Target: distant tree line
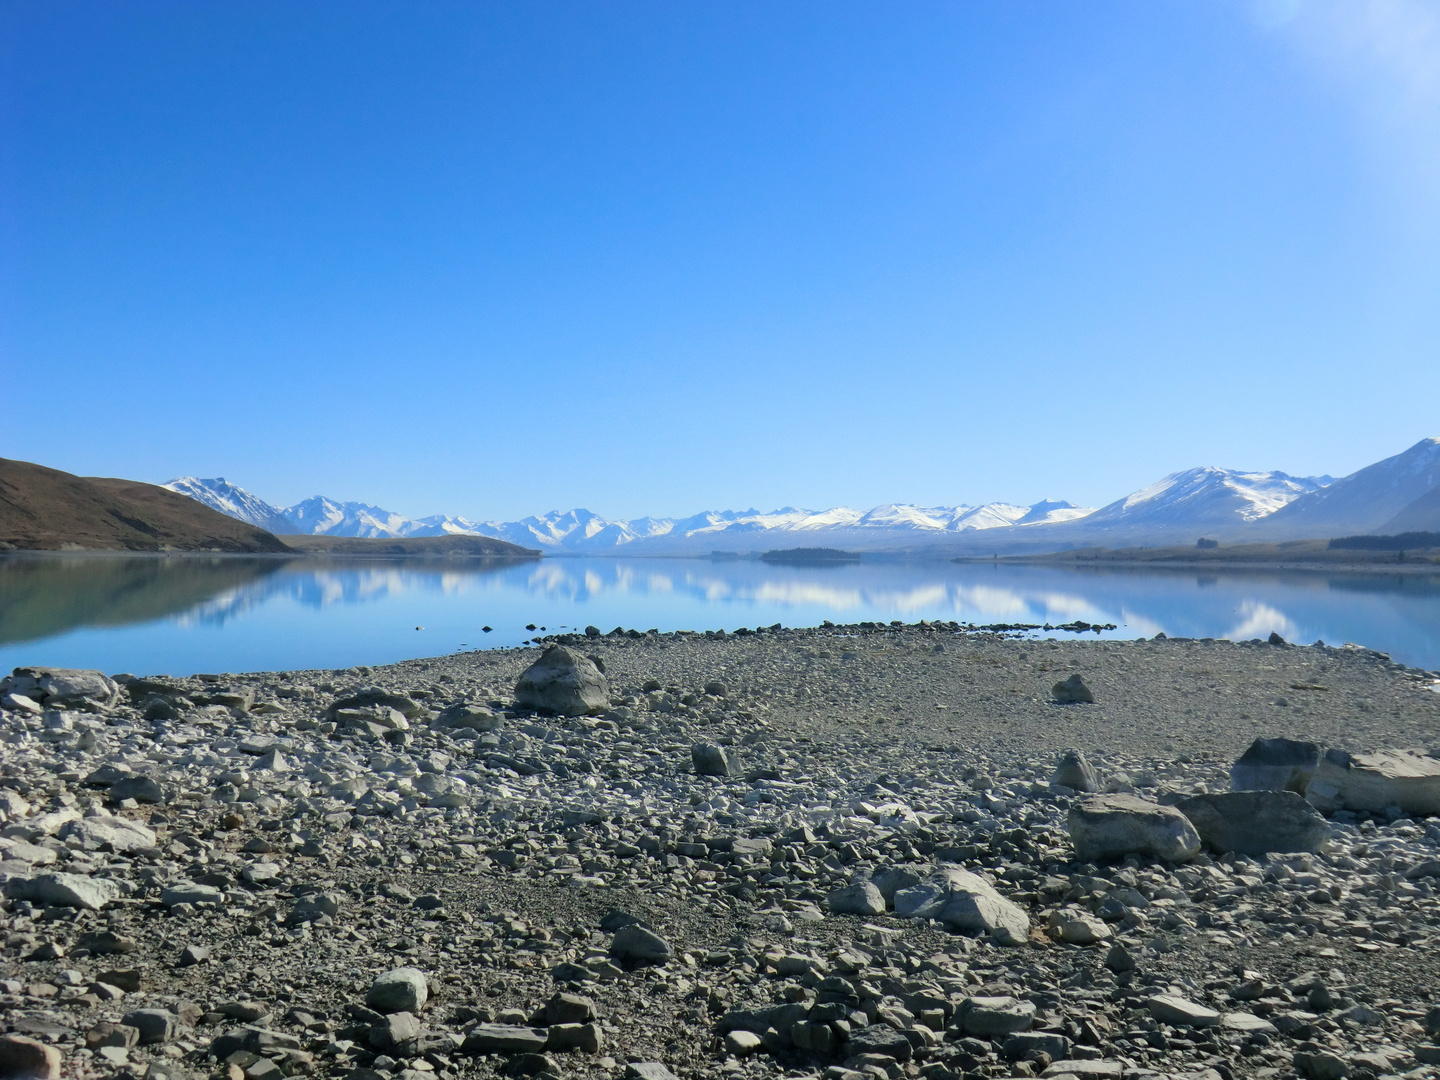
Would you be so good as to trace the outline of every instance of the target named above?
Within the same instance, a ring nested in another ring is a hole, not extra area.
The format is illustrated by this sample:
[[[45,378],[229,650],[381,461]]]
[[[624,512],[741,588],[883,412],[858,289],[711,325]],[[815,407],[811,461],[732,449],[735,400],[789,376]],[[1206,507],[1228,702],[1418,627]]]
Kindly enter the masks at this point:
[[[825,563],[858,562],[862,560],[859,554],[831,548],[794,548],[768,551],[761,555],[762,561],[790,563]]]
[[[1329,549],[1348,550],[1399,551],[1440,547],[1440,532],[1420,532],[1416,531],[1393,535],[1362,535],[1331,539],[1328,544]]]

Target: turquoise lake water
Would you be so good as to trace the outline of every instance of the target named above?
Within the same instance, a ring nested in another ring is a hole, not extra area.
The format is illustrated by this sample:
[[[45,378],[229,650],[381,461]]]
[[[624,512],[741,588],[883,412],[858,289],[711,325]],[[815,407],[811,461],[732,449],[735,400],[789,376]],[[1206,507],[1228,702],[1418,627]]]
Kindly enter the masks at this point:
[[[517,645],[532,636],[528,623],[554,632],[586,626],[695,630],[868,621],[939,619],[978,623],[1116,623],[1105,636],[1264,637],[1274,630],[1293,642],[1362,643],[1407,664],[1440,669],[1440,575],[1406,576],[1309,572],[1193,572],[1128,569],[1086,570],[931,561],[858,563],[827,567],[778,567],[751,560],[565,558],[520,562],[246,558],[236,557],[56,555],[0,557],[0,672],[27,663],[149,674],[350,667],[478,648]]]

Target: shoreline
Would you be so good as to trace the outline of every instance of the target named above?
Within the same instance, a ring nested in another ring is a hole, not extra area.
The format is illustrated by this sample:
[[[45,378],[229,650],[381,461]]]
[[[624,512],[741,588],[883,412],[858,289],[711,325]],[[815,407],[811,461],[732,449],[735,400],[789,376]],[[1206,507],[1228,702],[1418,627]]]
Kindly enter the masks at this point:
[[[1141,558],[1081,558],[1069,559],[1047,556],[1018,556],[998,559],[959,557],[951,560],[958,563],[1048,567],[1081,570],[1102,568],[1192,571],[1200,570],[1220,573],[1232,571],[1280,571],[1311,574],[1328,573],[1369,574],[1385,574],[1394,576],[1433,575],[1440,576],[1440,563],[1392,562],[1388,563],[1372,562],[1368,563],[1288,562],[1281,560],[1153,560]]]

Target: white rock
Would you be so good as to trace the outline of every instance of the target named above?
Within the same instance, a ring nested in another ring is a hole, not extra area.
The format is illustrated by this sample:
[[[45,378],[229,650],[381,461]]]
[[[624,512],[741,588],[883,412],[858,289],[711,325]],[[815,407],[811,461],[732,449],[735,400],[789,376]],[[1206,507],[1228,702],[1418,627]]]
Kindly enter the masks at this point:
[[[119,854],[136,850],[153,848],[156,843],[156,834],[144,824],[124,818],[106,816],[79,819],[68,824],[64,831],[64,837],[78,839],[85,843],[97,845],[107,844]]]
[[[119,685],[99,671],[42,667],[18,667],[11,675],[0,680],[0,696],[20,694],[47,708],[86,707],[108,708],[115,704],[120,692]]]
[[[98,910],[119,897],[119,888],[109,880],[66,873],[53,873],[29,878],[12,878],[6,885],[6,893],[13,898],[24,899],[39,903],[80,908],[88,910]]]
[[[919,884],[895,892],[895,915],[908,918],[934,918],[960,930],[987,932],[1002,944],[1021,945],[1028,939],[1030,921],[1025,911],[1004,897],[982,877],[963,869],[949,865],[940,867]]]
[[[1354,755],[1332,748],[1322,758],[1306,791],[1306,799],[1319,809],[1326,812],[1340,809],[1378,811],[1395,805],[1408,814],[1440,815],[1440,758],[1416,752],[1390,751]]]
[[[1068,943],[1080,945],[1092,945],[1108,940],[1113,936],[1113,932],[1105,922],[1086,912],[1074,911],[1056,911],[1051,914],[1047,927]]]

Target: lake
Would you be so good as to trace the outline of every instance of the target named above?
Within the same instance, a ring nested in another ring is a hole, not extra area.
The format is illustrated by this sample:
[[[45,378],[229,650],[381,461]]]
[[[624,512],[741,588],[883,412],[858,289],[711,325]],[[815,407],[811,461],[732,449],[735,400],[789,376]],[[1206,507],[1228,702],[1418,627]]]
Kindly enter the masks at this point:
[[[826,566],[780,566],[746,560],[558,558],[521,562],[66,554],[0,556],[0,673],[26,663],[148,674],[350,667],[479,648],[518,645],[532,636],[527,623],[555,632],[587,626],[696,630],[832,622],[946,620],[978,623],[1116,623],[1112,637],[1146,636],[1252,638],[1275,632],[1294,642],[1362,643],[1412,665],[1440,669],[1440,575],[1392,575],[1281,571],[1187,572],[1147,568],[1094,570],[927,561],[865,562]]]

